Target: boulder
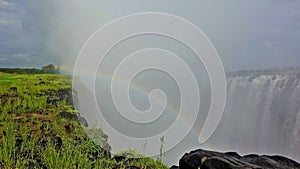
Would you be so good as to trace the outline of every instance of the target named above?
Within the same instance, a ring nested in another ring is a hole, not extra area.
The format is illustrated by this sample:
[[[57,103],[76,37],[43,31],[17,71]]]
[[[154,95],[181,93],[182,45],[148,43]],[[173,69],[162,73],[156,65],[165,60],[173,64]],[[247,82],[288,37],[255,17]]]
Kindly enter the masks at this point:
[[[240,156],[238,153],[232,152],[223,153],[199,149],[188,153],[187,153],[180,159],[179,164],[179,169],[200,169],[198,168],[205,169],[300,169],[300,164],[288,158],[276,155],[272,156],[268,155],[257,155],[253,154],[253,155]]]

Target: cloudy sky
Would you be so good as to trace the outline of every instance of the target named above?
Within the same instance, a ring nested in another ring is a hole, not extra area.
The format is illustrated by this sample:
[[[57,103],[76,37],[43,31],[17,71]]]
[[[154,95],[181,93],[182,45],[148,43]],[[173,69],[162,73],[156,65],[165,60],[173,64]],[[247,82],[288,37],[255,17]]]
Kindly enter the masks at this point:
[[[15,67],[22,66],[20,67],[33,66],[38,66],[43,59],[40,58],[40,54],[42,53],[43,34],[42,30],[38,28],[39,20],[38,15],[35,10],[31,10],[36,7],[24,1],[7,1],[1,0],[0,3],[0,65],[4,67]],[[44,59],[45,58],[49,59],[45,55]]]
[[[52,63],[62,66],[71,67],[74,65],[75,59],[81,47],[88,37],[101,26],[110,21],[117,18],[131,13],[148,11],[165,12],[177,15],[187,19],[196,25],[205,32],[214,44],[220,55],[226,70],[294,66],[300,65],[300,50],[299,46],[300,42],[300,0],[249,0],[245,1],[235,0],[224,1],[198,0],[185,1],[177,0],[168,1],[154,0],[150,1],[142,0],[103,0],[99,1],[93,0],[84,1],[74,0],[62,0],[45,1],[30,0],[26,1],[20,0],[0,0],[0,67],[39,67],[45,64]]]

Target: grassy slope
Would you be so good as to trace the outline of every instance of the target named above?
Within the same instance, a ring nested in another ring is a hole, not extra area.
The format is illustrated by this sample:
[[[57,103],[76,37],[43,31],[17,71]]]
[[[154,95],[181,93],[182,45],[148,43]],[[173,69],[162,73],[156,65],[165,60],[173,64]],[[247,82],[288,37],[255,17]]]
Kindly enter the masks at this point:
[[[109,152],[103,151],[100,146],[93,143],[86,135],[82,127],[74,116],[76,112],[71,105],[67,102],[66,97],[59,100],[56,105],[45,103],[48,97],[59,99],[58,93],[59,89],[71,89],[71,77],[60,75],[16,75],[2,74],[0,77],[0,168],[51,168],[55,169],[64,168],[125,168],[128,166],[135,166],[144,169],[149,169],[168,168],[159,161],[149,158],[145,158],[138,160],[130,160],[118,162],[110,158]],[[101,137],[105,135],[100,129],[93,129],[98,131],[99,135],[94,137]],[[109,146],[104,136],[101,145]],[[62,116],[60,112],[66,112],[68,116]]]

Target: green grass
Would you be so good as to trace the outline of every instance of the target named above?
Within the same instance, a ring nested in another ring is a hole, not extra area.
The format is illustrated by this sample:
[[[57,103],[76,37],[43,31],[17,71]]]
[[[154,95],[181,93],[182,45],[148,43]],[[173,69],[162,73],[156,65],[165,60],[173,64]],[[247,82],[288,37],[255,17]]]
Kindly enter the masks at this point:
[[[109,144],[104,137],[101,143],[96,144],[88,137],[83,128],[76,119],[68,119],[61,117],[60,112],[66,112],[73,116],[76,112],[71,104],[67,102],[66,98],[60,98],[57,94],[60,89],[66,89],[71,90],[71,77],[62,75],[15,75],[5,74],[0,76],[0,168],[6,169],[17,168],[49,168],[47,169],[90,168],[108,169],[117,168],[123,169],[129,166],[135,166],[144,169],[160,169],[169,168],[160,161],[141,155],[139,159],[131,160],[126,160],[118,162],[112,159],[109,152],[102,149],[100,145],[104,146],[109,147]],[[48,97],[59,99],[57,105],[47,104],[46,101]],[[99,135],[105,135],[101,129],[89,129],[92,130],[98,130]]]

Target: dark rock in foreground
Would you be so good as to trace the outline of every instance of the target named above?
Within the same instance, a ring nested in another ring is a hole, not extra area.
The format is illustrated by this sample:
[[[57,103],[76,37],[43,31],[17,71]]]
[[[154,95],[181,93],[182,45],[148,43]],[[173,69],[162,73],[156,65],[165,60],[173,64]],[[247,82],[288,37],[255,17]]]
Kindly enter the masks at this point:
[[[234,152],[221,153],[217,152],[203,150],[199,149],[186,154],[180,159],[179,164],[179,169],[200,169],[198,168],[205,169],[300,169],[300,164],[292,160],[285,157],[279,156],[257,155],[251,155],[241,156]],[[177,167],[173,166],[174,169]]]

